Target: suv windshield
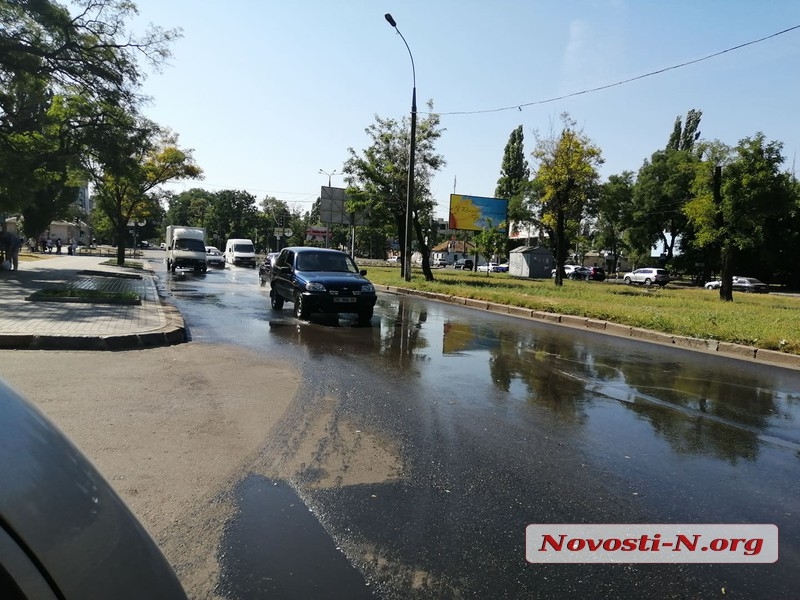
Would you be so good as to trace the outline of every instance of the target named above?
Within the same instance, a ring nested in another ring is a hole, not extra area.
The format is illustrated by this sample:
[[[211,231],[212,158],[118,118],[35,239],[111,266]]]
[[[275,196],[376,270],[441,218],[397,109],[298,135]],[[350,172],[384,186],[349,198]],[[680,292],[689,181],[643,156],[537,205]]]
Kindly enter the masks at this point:
[[[354,273],[359,272],[352,261],[346,254],[315,252],[304,252],[298,254],[296,268],[301,271],[349,272]]]

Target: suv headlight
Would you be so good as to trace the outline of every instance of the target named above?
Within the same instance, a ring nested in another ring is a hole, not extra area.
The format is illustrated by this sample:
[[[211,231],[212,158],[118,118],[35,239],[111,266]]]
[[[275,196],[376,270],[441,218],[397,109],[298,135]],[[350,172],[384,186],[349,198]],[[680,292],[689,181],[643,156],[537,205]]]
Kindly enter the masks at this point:
[[[323,284],[316,282],[310,282],[306,284],[306,290],[313,292],[324,292],[327,290]]]
[[[375,289],[373,285],[371,284],[365,284],[361,286],[361,292],[364,293],[374,293]]]

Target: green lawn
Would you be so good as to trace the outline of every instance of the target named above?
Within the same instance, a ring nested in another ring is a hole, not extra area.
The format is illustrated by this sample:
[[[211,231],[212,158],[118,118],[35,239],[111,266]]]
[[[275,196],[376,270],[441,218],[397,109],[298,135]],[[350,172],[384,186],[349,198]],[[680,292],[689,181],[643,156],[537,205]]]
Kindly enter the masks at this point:
[[[669,285],[665,288],[646,288],[610,282],[565,281],[563,288],[557,288],[551,280],[517,279],[502,273],[478,273],[457,271],[452,269],[434,269],[435,282],[426,282],[420,269],[412,269],[412,282],[406,282],[400,277],[399,268],[365,264],[369,279],[375,284],[409,288],[571,315],[584,316],[678,335],[738,343],[800,355],[800,298],[772,294],[762,295],[734,293],[734,302],[727,303],[719,301],[719,292],[698,288]]]

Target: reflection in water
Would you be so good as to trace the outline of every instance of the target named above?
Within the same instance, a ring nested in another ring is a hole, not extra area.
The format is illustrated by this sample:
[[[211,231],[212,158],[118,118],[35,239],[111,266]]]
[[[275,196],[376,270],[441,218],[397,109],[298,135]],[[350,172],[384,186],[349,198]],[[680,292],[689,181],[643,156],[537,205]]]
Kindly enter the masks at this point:
[[[283,319],[272,319],[268,322],[270,334],[282,340],[283,344],[298,343],[305,347],[313,355],[323,356],[331,352],[332,347],[344,355],[377,354],[380,350],[381,340],[380,336],[381,328],[380,323],[376,321],[368,326],[360,325],[336,316],[321,316],[312,322],[302,321],[295,319],[287,314]]]
[[[297,414],[328,410],[298,447],[312,449],[286,460],[303,474],[290,479],[354,562],[362,565],[370,580],[401,591],[390,598],[549,597],[710,597],[724,586],[746,596],[786,597],[785,590],[800,584],[794,568],[798,551],[796,468],[800,436],[797,429],[799,375],[713,357],[406,298],[381,295],[372,328],[360,329],[279,319],[270,322],[270,333],[293,353],[312,352],[314,360],[302,361],[306,383]],[[539,523],[775,522],[781,530],[781,562],[770,567],[681,565],[638,569],[619,564],[570,568],[525,565],[521,557],[524,524]],[[354,466],[383,464],[381,457],[391,456],[392,477],[380,482],[354,477]],[[278,447],[288,448],[298,429],[292,426]]]
[[[429,317],[425,306],[418,303],[410,302],[403,298],[399,298],[394,307],[392,307],[393,319],[390,325],[386,327],[382,342],[382,353],[390,355],[400,369],[406,369],[413,368],[414,361],[425,360],[425,354],[421,352],[429,347],[428,342],[423,333],[423,327]]]
[[[683,361],[632,361],[622,353],[606,352],[600,355],[578,338],[535,328],[492,327],[489,323],[447,320],[443,325],[442,352],[448,356],[468,352],[472,360],[485,356],[493,383],[500,391],[509,392],[519,383],[525,388],[527,402],[548,409],[563,419],[579,422],[587,417],[587,409],[596,403],[611,399],[619,401],[639,418],[647,419],[656,434],[666,440],[676,453],[695,453],[722,458],[734,462],[740,459],[752,460],[757,456],[759,441],[777,442],[800,448],[800,439],[794,434],[787,438],[772,430],[781,420],[793,420],[797,416],[796,401],[790,401],[755,377],[744,372],[717,374],[703,361],[693,361],[690,354]]]
[[[426,369],[452,378],[452,391],[468,385],[466,381],[487,372],[496,393],[513,397],[521,394],[529,405],[543,408],[565,422],[586,423],[593,410],[612,399],[637,419],[649,422],[651,432],[668,443],[676,453],[706,455],[731,461],[755,459],[761,443],[772,443],[800,451],[800,437],[796,425],[800,410],[800,395],[773,386],[752,369],[733,369],[718,360],[696,360],[699,355],[688,352],[669,352],[662,348],[599,336],[587,336],[539,324],[489,318],[450,317],[430,320],[426,303],[399,296],[380,299],[380,310],[369,327],[358,327],[347,319],[321,318],[312,323],[299,321],[288,315],[269,321],[271,333],[286,341],[300,342],[313,356],[325,356],[333,346],[346,355],[371,355],[398,374],[426,376]],[[441,336],[426,330],[439,328]]]

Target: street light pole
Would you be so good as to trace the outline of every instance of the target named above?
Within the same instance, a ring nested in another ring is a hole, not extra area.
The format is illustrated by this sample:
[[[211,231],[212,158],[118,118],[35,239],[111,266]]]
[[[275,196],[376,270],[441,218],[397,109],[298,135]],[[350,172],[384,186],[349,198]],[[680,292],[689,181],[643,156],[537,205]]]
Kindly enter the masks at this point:
[[[328,187],[331,187],[331,178],[335,173],[336,175],[336,171],[335,169],[331,172],[329,173],[321,169],[319,169],[319,173],[328,176]]]
[[[387,13],[385,16],[386,21],[392,26],[403,41],[407,48],[411,61],[413,82],[412,95],[409,161],[405,228],[405,240],[404,263],[403,268],[405,281],[411,281],[411,230],[413,203],[414,187],[415,152],[416,124],[416,116],[417,112],[416,103],[416,81],[414,60],[410,49],[404,37],[397,27],[397,25],[391,14]]]
[[[331,185],[331,177],[338,172],[335,169],[331,172],[330,173],[323,170],[324,169],[319,169],[319,173],[328,176],[328,186],[330,189]],[[329,247],[328,246],[328,233],[329,233],[326,229],[325,234],[325,248]]]

